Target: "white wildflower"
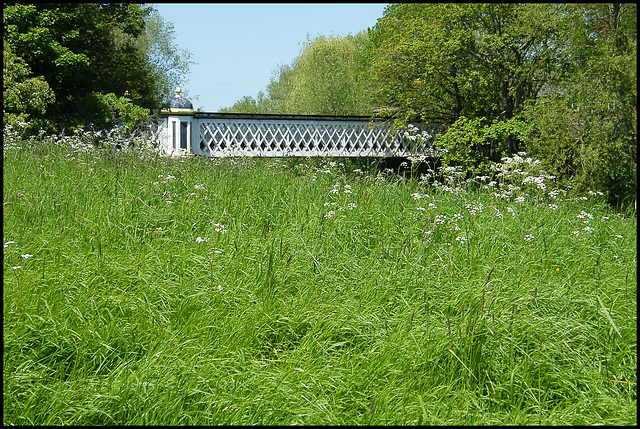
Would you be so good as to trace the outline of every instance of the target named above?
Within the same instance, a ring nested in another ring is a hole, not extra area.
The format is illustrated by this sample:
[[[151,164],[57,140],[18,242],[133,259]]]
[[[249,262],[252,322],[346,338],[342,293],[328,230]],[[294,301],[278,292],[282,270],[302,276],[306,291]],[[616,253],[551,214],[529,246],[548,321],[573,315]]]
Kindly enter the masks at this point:
[[[437,215],[434,221],[435,224],[445,224],[446,222],[447,216],[445,215]]]
[[[529,234],[527,235],[525,235],[524,238],[525,241],[532,241],[535,237],[533,235]]]
[[[214,230],[219,233],[223,234],[227,232],[227,230],[225,226],[219,223],[215,223],[214,221],[211,221],[211,224],[214,226]]]
[[[207,242],[211,239],[208,237],[200,237],[198,236],[195,241],[198,243],[205,242]]]
[[[21,257],[25,259],[25,260],[30,258],[34,256],[30,254],[22,254]]]

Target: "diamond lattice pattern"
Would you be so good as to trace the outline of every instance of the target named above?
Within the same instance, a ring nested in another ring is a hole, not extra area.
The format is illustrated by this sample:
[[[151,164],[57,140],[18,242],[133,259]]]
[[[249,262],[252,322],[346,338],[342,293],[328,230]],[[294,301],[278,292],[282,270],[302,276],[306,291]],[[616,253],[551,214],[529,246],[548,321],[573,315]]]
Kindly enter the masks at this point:
[[[370,123],[366,121],[308,120],[287,120],[208,118],[194,118],[194,129],[199,134],[195,137],[199,143],[194,145],[193,149],[195,154],[213,157],[245,156],[274,157],[295,156],[299,157],[316,156],[356,157],[361,156],[379,157],[384,156],[409,156],[408,144],[399,134],[391,135],[389,123]]]

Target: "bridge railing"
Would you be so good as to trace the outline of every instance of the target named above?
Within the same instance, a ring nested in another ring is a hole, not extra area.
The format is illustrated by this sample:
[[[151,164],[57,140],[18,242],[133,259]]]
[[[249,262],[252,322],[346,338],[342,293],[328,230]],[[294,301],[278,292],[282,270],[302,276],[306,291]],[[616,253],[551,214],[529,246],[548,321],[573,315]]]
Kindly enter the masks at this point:
[[[410,139],[405,132],[394,131],[388,119],[351,116],[287,115],[267,115],[195,112],[182,111],[162,113],[160,148],[163,153],[173,156],[192,154],[209,157],[235,157],[240,156],[271,157],[405,157],[430,153],[430,141]],[[429,130],[434,136],[436,130],[418,123],[414,125],[421,130]]]

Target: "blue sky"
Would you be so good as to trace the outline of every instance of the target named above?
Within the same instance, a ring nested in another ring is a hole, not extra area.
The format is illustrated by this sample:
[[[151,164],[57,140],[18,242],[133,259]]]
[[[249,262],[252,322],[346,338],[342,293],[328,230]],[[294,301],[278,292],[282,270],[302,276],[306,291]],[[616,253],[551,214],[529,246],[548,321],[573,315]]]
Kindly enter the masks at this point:
[[[300,4],[254,3],[194,3],[162,3],[152,5],[166,22],[173,24],[175,32],[175,42],[179,48],[188,50],[197,64],[192,66],[189,75],[180,84],[196,109],[213,112],[225,107],[229,107],[244,96],[256,97],[259,91],[265,90],[274,72],[283,64],[290,64],[299,54],[303,43],[310,37],[354,34],[373,26],[381,18],[388,3],[304,3]]]

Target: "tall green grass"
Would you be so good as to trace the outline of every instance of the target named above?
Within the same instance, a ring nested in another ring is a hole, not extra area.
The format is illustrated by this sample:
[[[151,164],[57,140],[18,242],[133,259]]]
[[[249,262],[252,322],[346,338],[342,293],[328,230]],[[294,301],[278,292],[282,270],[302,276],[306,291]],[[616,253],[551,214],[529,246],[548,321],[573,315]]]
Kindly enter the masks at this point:
[[[50,140],[5,144],[3,159],[3,315],[3,421],[5,425],[147,424],[162,425],[460,424],[629,425],[637,424],[637,374],[636,213],[616,213],[592,195],[585,197],[514,188],[511,196],[477,179],[478,185],[456,182],[455,173],[435,184],[372,171],[356,171],[348,162],[194,158],[168,159],[133,150],[96,149],[71,142]]]

